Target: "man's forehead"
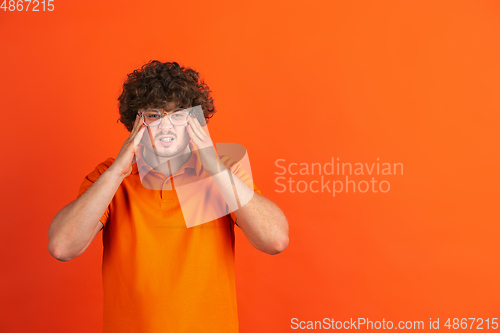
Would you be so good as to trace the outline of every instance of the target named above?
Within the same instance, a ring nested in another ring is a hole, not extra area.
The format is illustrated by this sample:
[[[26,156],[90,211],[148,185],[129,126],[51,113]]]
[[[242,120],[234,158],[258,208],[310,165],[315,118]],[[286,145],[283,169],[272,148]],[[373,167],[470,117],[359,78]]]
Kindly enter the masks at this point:
[[[182,106],[177,102],[168,102],[160,106],[152,106],[147,108],[143,108],[142,110],[151,109],[155,109],[159,110],[168,111],[178,108],[182,108]]]

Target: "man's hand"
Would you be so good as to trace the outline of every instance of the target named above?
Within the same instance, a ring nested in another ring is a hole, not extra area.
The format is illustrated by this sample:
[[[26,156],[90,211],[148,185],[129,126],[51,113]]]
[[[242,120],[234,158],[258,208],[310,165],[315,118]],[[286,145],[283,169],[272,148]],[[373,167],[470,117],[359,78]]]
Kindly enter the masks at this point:
[[[187,131],[190,137],[194,144],[198,147],[199,153],[203,167],[205,171],[212,175],[216,174],[221,171],[226,170],[225,166],[223,165],[216,152],[212,141],[209,135],[208,131],[207,126],[201,127],[200,123],[196,117],[190,115],[188,119]]]
[[[133,128],[130,135],[121,148],[115,160],[108,170],[114,173],[119,177],[124,178],[130,175],[133,169],[132,167],[133,161],[135,154],[135,148],[141,140],[146,127],[142,121],[142,118],[137,114]]]

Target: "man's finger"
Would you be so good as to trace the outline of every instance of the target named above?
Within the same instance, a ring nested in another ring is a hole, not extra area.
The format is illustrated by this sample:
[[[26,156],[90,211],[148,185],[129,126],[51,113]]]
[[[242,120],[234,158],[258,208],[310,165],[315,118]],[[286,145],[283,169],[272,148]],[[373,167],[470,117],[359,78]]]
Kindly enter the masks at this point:
[[[196,121],[200,129],[205,133],[208,138],[210,137],[208,130],[208,126],[206,126],[206,125],[202,127],[201,124],[200,124],[198,119],[196,119]]]
[[[204,131],[202,130],[200,126],[195,117],[192,118],[191,117],[188,123],[191,128],[201,140],[205,140],[206,138]]]
[[[142,124],[143,126],[138,132],[135,136],[134,139],[134,146],[135,144],[136,148],[142,139],[144,132],[146,128],[147,127],[143,124]]]
[[[192,119],[194,120],[195,126],[199,131],[205,138],[209,138],[210,137],[208,131],[208,127],[206,126],[202,127],[201,124],[197,118]]]
[[[136,115],[136,116],[133,127],[130,133],[130,136],[133,137],[134,137],[138,130],[139,119],[137,118],[140,118],[139,115]]]
[[[194,130],[193,129],[191,125],[190,127],[189,123],[187,127],[188,133],[193,141],[195,141],[195,144],[198,145],[201,140]]]

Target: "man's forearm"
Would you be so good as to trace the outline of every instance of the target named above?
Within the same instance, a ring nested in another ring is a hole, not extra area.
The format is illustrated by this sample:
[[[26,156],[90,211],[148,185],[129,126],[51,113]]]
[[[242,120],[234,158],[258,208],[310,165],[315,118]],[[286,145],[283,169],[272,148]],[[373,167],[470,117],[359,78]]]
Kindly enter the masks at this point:
[[[72,259],[81,253],[84,248],[88,246],[99,222],[99,221],[116,192],[123,179],[114,174],[109,168],[76,200],[62,209],[54,218],[51,223],[48,233],[49,241],[49,252],[56,258],[63,261],[67,261]]]
[[[284,214],[278,206],[270,200],[255,192],[250,188],[240,179],[231,172],[226,167],[222,166],[224,171],[211,176],[222,195],[233,211],[237,218],[237,223],[251,244],[256,248],[263,252],[270,254],[276,254],[282,252],[288,245],[288,223]],[[235,205],[235,195],[240,204]]]

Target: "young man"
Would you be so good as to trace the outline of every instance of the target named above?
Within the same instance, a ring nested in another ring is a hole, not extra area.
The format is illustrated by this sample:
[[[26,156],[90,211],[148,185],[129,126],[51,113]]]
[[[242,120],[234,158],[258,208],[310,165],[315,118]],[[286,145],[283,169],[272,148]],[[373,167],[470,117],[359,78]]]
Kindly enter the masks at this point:
[[[270,200],[262,196],[246,175],[243,167],[234,159],[218,156],[205,124],[216,112],[208,87],[193,69],[181,67],[176,63],[152,61],[129,75],[119,99],[120,120],[131,133],[115,158],[109,158],[97,166],[94,171],[85,177],[76,200],[61,210],[54,218],[49,229],[49,253],[60,261],[69,261],[85,251],[99,231],[103,228],[103,246],[104,332],[218,332],[238,333],[238,323],[234,271],[234,223],[240,228],[253,246],[264,253],[278,254],[288,246],[288,223],[282,211]],[[231,201],[235,196],[237,203],[224,215],[210,215],[210,211],[222,200]],[[192,111],[197,105],[202,111],[201,117]],[[189,225],[186,217],[195,222]],[[208,200],[220,196],[215,202]],[[191,192],[185,191],[191,185]]]

